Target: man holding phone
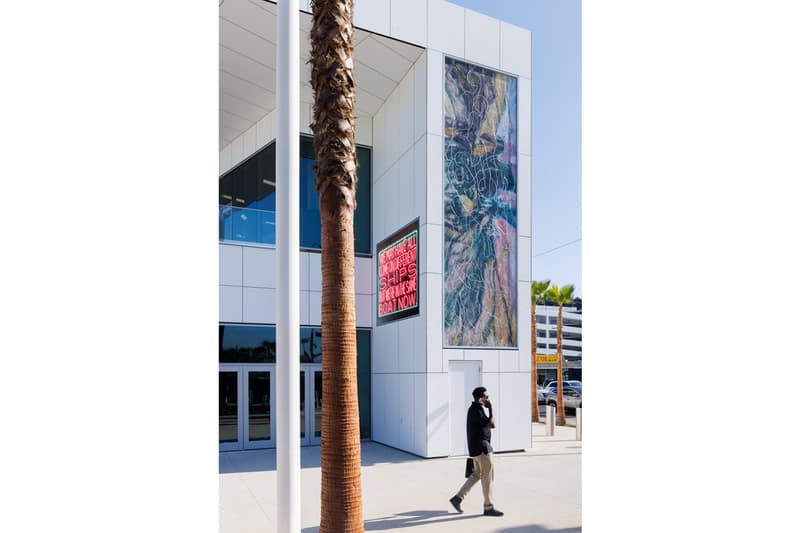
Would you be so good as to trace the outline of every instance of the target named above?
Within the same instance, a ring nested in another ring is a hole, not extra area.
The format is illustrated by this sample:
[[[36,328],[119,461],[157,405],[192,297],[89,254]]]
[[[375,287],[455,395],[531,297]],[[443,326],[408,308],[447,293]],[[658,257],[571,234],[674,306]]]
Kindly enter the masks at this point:
[[[491,431],[495,426],[491,403],[485,387],[477,387],[471,392],[474,400],[468,410],[467,417],[467,437],[469,454],[474,463],[474,470],[456,494],[449,501],[458,512],[462,514],[461,502],[473,486],[480,480],[482,485],[484,501],[484,516],[503,516],[504,513],[494,508],[491,498],[491,485],[493,478]],[[484,410],[484,406],[488,411],[488,417]]]

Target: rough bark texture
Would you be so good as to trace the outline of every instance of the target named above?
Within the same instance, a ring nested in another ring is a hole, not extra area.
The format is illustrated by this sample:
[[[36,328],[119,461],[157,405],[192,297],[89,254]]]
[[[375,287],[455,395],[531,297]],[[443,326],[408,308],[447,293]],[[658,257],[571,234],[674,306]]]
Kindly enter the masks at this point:
[[[321,504],[320,533],[339,533],[364,532],[363,523],[360,466],[360,438],[357,379],[356,324],[355,318],[353,217],[355,208],[356,168],[355,131],[355,85],[353,69],[353,0],[315,0],[312,4],[313,22],[311,33],[311,82],[315,97],[313,124],[316,165],[315,185],[319,196],[322,246],[322,299],[321,303],[323,368],[321,462]]]

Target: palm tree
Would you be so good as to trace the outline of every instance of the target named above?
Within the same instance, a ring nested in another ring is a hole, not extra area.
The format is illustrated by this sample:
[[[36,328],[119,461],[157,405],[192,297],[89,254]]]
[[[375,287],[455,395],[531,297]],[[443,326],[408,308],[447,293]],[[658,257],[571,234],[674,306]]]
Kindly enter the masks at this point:
[[[311,53],[311,83],[314,93],[313,125],[316,166],[315,186],[319,196],[322,254],[321,258],[322,288],[321,303],[323,367],[321,463],[321,506],[320,533],[363,533],[362,494],[360,471],[360,438],[357,381],[356,324],[355,318],[353,217],[356,206],[355,85],[353,66],[354,31],[353,24],[353,0],[314,0],[312,4]]]
[[[574,291],[574,285],[567,285],[559,289],[557,285],[553,284],[548,290],[546,294],[547,299],[558,305],[557,336],[557,411],[556,424],[562,426],[566,424],[566,417],[563,399],[563,386],[562,343],[562,316],[563,306],[572,302]]]
[[[531,394],[532,422],[539,422],[538,392],[537,387],[537,369],[536,362],[537,340],[536,305],[544,302],[546,293],[550,284],[550,280],[545,280],[541,281],[531,281],[531,299],[532,309],[531,313],[532,319],[532,344],[531,367]]]

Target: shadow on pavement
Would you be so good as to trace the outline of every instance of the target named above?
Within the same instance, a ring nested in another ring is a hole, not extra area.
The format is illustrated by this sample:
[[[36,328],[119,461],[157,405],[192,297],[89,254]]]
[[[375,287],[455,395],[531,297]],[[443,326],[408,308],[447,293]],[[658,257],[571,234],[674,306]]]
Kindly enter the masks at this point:
[[[482,517],[482,515],[475,514],[471,515],[463,514],[455,514],[451,512],[439,510],[418,510],[398,514],[388,517],[372,519],[368,519],[364,521],[364,527],[365,531],[376,531],[418,526],[460,520]],[[319,525],[302,529],[302,533],[318,533]]]
[[[466,515],[468,514],[459,515],[446,511],[432,511],[418,510],[383,518],[364,520],[365,531],[374,531],[412,527],[473,518],[483,518],[480,514]],[[494,533],[581,533],[582,527],[551,529],[535,525],[527,525],[525,526],[518,526],[502,529],[489,529]],[[302,533],[319,533],[319,526],[303,528]]]
[[[582,529],[581,527],[577,527],[556,529],[549,529],[541,526],[531,525],[529,526],[519,526],[503,529],[494,530],[494,533],[581,533]]]
[[[219,452],[219,474],[270,471],[276,471],[276,449],[263,449],[261,450],[254,450]],[[381,463],[401,463],[425,459],[372,441],[363,441],[361,445],[361,466],[369,466]],[[301,468],[320,468],[320,446],[301,447]]]

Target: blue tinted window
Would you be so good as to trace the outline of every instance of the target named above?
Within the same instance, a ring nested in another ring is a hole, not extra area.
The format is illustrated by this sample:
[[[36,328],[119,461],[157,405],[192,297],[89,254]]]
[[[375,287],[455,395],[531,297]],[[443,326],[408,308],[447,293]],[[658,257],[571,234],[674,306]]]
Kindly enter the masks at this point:
[[[219,239],[268,244],[275,244],[275,212],[276,206],[275,185],[275,160],[276,146],[274,141],[221,178],[219,188]],[[320,214],[315,182],[313,138],[302,135],[300,140],[299,185],[300,247],[321,250]],[[357,147],[358,171],[358,182],[356,194],[357,207],[354,218],[354,244],[356,253],[371,254],[371,152],[369,148]]]

